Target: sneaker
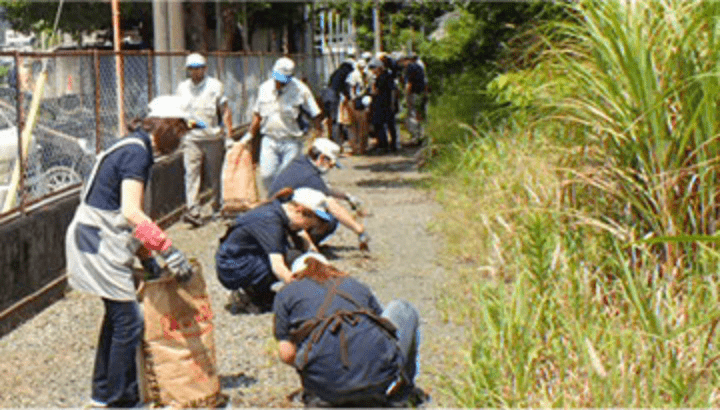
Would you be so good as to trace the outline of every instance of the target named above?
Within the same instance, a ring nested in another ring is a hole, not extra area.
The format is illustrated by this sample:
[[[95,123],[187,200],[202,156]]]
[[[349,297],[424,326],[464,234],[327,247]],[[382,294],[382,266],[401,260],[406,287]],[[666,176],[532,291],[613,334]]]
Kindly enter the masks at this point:
[[[252,314],[257,314],[261,313],[261,309],[253,303],[249,295],[242,290],[238,289],[231,292],[228,299],[228,302],[225,307],[230,313],[235,314],[247,313]]]
[[[108,408],[108,404],[95,400],[91,398],[83,407],[83,409],[93,409]]]
[[[196,215],[189,213],[186,212],[182,217],[183,221],[193,225],[193,227],[199,227],[203,225],[203,221],[200,215]]]

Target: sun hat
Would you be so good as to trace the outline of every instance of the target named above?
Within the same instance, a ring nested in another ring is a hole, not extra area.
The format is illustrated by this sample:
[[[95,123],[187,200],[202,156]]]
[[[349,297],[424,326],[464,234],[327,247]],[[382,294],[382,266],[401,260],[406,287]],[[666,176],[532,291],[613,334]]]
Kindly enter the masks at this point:
[[[313,211],[319,217],[327,221],[332,220],[332,216],[327,212],[327,197],[321,192],[311,188],[305,187],[301,187],[294,190],[291,200]]]
[[[327,138],[318,138],[313,141],[312,147],[320,153],[328,157],[331,161],[333,165],[339,168],[343,168],[337,160],[341,150],[341,147],[336,143]]]
[[[294,61],[286,57],[282,57],[275,61],[272,71],[272,77],[279,82],[283,84],[287,84],[291,79],[294,74],[295,65]]]
[[[205,67],[206,65],[206,59],[201,55],[197,53],[193,53],[189,55],[188,55],[186,59],[185,67],[188,68],[196,68]]]
[[[315,252],[306,252],[294,260],[292,264],[291,271],[292,273],[296,273],[303,270],[307,267],[307,262],[309,258],[313,258],[322,263],[328,265],[329,263],[325,256],[319,253]]]

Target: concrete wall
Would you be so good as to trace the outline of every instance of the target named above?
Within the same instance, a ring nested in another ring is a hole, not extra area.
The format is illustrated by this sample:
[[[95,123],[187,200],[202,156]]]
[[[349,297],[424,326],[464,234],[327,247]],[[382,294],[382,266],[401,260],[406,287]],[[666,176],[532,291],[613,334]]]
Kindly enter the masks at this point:
[[[66,263],[64,246],[66,230],[73,217],[79,201],[79,192],[76,190],[63,198],[30,210],[26,214],[16,216],[11,220],[0,224],[0,336],[8,332],[64,295],[66,289],[65,268]],[[162,225],[167,225],[175,221],[184,207],[184,170],[181,152],[177,152],[160,160],[154,165],[150,182],[146,188],[144,209],[155,220],[160,220]],[[203,186],[208,179],[209,175],[203,175]]]

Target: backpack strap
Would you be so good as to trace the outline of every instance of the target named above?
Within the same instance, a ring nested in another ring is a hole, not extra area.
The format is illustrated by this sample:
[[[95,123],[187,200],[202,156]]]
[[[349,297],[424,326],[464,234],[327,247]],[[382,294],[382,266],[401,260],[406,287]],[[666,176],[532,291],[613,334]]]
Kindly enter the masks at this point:
[[[391,338],[396,339],[397,328],[387,319],[379,316],[363,307],[351,296],[345,292],[338,289],[339,285],[343,283],[344,278],[335,278],[331,282],[322,305],[318,310],[315,317],[306,321],[298,328],[291,332],[291,338],[296,345],[309,338],[303,358],[303,363],[298,367],[301,371],[309,360],[309,353],[313,346],[328,329],[333,334],[337,333],[340,340],[340,348],[341,361],[347,370],[350,366],[347,339],[342,325],[345,323],[355,327],[363,316],[368,318],[387,334]],[[336,295],[349,301],[355,306],[357,310],[339,310],[329,315],[325,315]]]

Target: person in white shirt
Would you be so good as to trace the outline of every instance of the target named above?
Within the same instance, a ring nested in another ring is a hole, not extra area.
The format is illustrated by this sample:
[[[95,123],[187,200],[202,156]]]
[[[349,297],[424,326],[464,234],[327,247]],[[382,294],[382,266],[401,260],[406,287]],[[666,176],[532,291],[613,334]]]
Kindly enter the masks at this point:
[[[266,192],[277,175],[301,152],[306,131],[303,122],[303,116],[312,119],[315,130],[319,135],[321,131],[321,111],[310,89],[301,81],[294,78],[295,62],[287,57],[281,57],[275,63],[272,70],[271,78],[261,84],[258,91],[258,96],[253,109],[253,116],[248,133],[238,143],[247,144],[254,138],[261,138],[259,160],[260,176],[263,186]]]
[[[203,169],[211,179],[211,187],[213,191],[212,208],[216,214],[221,208],[221,187],[220,183],[224,154],[225,144],[222,137],[230,139],[232,130],[232,118],[230,109],[225,96],[223,84],[219,80],[206,75],[207,67],[205,58],[199,54],[194,53],[187,56],[185,65],[190,77],[179,84],[175,94],[185,101],[185,109],[196,118],[204,123],[207,128],[193,130],[184,137],[183,147],[185,174],[185,186],[187,210],[182,219],[195,227],[203,225],[204,220],[201,214],[200,193],[201,178]]]

